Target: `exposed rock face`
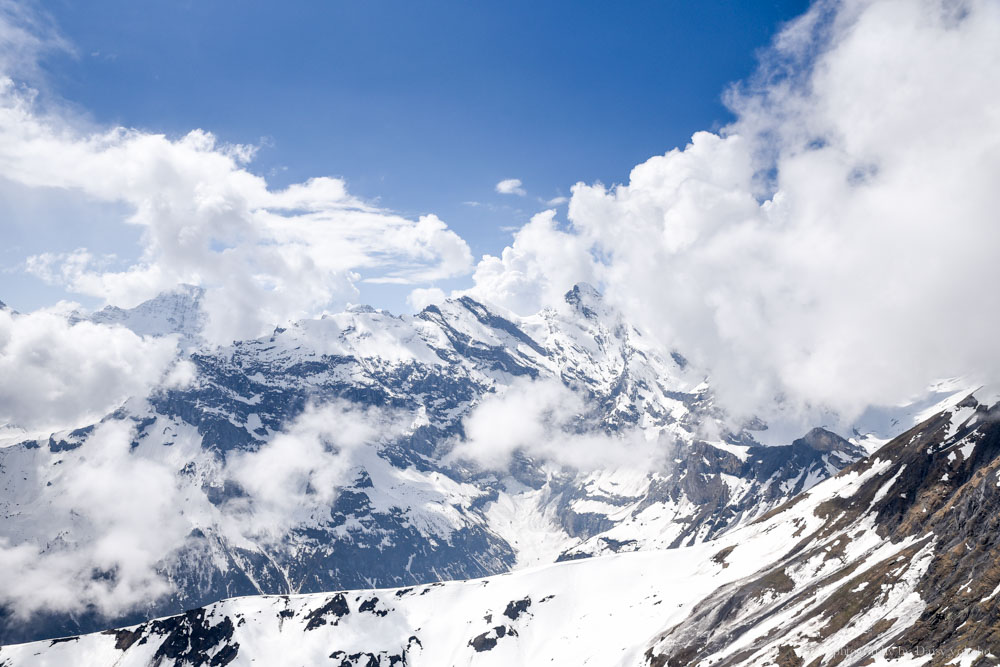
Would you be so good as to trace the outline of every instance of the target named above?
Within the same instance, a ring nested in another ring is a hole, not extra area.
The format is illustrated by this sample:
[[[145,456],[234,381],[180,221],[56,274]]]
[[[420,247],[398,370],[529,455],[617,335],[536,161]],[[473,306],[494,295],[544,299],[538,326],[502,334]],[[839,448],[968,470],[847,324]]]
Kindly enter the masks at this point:
[[[620,519],[612,525],[601,524],[597,535],[566,551],[559,559],[563,560],[604,553],[637,550],[641,548],[674,548],[707,540],[734,526],[762,515],[864,456],[864,450],[829,431],[814,429],[808,436],[785,446],[766,447],[757,445],[721,447],[701,441],[673,445],[668,458],[678,461],[669,475],[651,475],[651,481],[642,496],[614,498]],[[648,525],[658,525],[660,529],[650,529]]]
[[[944,665],[963,655],[968,661],[988,655],[1000,656],[1000,552],[997,545],[1000,514],[1000,404],[988,408],[971,397],[953,409],[935,415],[841,474],[859,480],[817,504],[815,514],[823,520],[814,530],[802,528],[783,559],[748,578],[723,587],[704,600],[685,621],[664,633],[647,655],[651,665],[686,665],[708,660],[714,665],[760,664],[768,659],[777,664],[865,664],[870,656],[923,658],[933,665]],[[997,658],[983,658],[982,664],[997,664]]]

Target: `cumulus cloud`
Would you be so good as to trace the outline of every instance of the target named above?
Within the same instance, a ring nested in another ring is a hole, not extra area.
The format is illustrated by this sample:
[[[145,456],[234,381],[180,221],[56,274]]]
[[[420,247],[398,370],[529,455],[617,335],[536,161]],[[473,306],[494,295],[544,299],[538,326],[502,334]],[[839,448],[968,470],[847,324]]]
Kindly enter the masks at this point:
[[[496,192],[502,194],[511,194],[521,196],[525,196],[526,192],[520,179],[513,178],[511,179],[505,179],[497,183],[495,187]]]
[[[153,385],[166,380],[174,384],[186,381],[185,366],[176,361],[177,347],[175,337],[155,338],[141,337],[122,327],[80,322],[72,324],[60,313],[49,310],[20,315],[0,308],[0,429],[14,427],[30,431],[55,430],[95,420],[116,408],[130,396],[145,396]]]
[[[570,233],[581,239],[576,260],[585,267],[584,248],[600,260],[600,281],[609,298],[635,321],[711,373],[715,387],[734,414],[819,414],[820,407],[836,410],[845,420],[869,403],[894,403],[920,391],[931,379],[959,374],[997,376],[1000,366],[990,334],[1000,322],[1000,304],[992,286],[1000,280],[997,176],[1000,172],[1000,90],[990,78],[1000,67],[1000,5],[985,0],[946,1],[849,0],[819,3],[778,35],[757,76],[728,95],[738,121],[718,133],[697,132],[689,145],[637,165],[624,186],[576,185],[569,206]],[[489,257],[476,269],[477,288],[515,280],[522,268]],[[561,264],[537,262],[546,279],[565,288],[571,276]],[[508,251],[528,256],[541,252],[518,237]]]
[[[468,293],[476,298],[502,306],[522,315],[533,314],[543,307],[559,303],[568,289],[578,282],[598,283],[599,268],[591,256],[587,240],[576,234],[560,229],[552,209],[537,214],[515,233],[513,244],[504,249],[500,256],[485,255],[477,265],[473,276],[474,286]]]
[[[823,0],[780,33],[754,79],[728,94],[738,121],[719,132],[697,132],[688,145],[638,164],[622,186],[575,185],[564,227],[550,210],[532,217],[499,256],[486,255],[475,268],[473,294],[524,315],[556,303],[576,281],[597,283],[630,320],[710,373],[715,389],[731,412],[769,417],[835,409],[847,418],[868,404],[896,402],[940,376],[1000,373],[994,333],[1000,323],[999,282],[1000,89],[990,77],[1000,69],[1000,6],[989,0]],[[32,91],[8,78],[0,84],[0,175],[25,187],[73,189],[97,200],[125,203],[142,232],[142,257],[124,270],[113,271],[89,250],[30,257],[29,270],[72,289],[126,306],[180,282],[205,285],[211,337],[222,342],[355,296],[359,280],[420,284],[460,275],[472,265],[468,246],[435,216],[407,219],[353,198],[340,179],[317,178],[276,191],[249,169],[253,147],[223,145],[201,130],[176,138],[119,128],[92,132],[38,109]],[[130,429],[118,421],[99,426],[72,458],[74,475],[59,479],[53,514],[72,522],[33,521],[38,529],[65,528],[74,548],[50,548],[46,537],[0,545],[0,569],[10,575],[1,595],[38,607],[117,609],[163,593],[155,560],[181,543],[198,522],[220,521],[240,538],[274,538],[288,516],[309,517],[331,501],[368,445],[396,429],[392,418],[336,406],[312,409],[255,453],[235,454],[217,474],[249,490],[248,499],[232,499],[220,518],[197,488],[175,474],[199,443],[132,452]],[[174,341],[143,339],[123,329],[67,321],[51,311],[18,316],[2,310],[0,321],[0,419],[39,429],[104,413],[129,395],[142,395],[153,382],[190,382],[191,366],[174,364]],[[503,467],[517,451],[580,468],[643,460],[654,449],[636,435],[580,434],[587,399],[556,382],[520,380],[474,409],[451,456],[490,468]],[[16,5],[0,1],[1,68],[18,77],[60,41]],[[441,289],[420,287],[410,294],[415,308],[444,297]],[[525,195],[520,179],[507,179],[495,187],[502,194]]]
[[[85,248],[69,253],[46,253],[27,258],[26,268],[37,275],[81,294],[97,297],[126,308],[183,282],[207,288],[203,305],[208,315],[207,338],[220,343],[263,333],[268,327],[356,300],[358,281],[420,284],[465,274],[472,268],[472,257],[467,244],[433,214],[414,221],[367,204],[350,195],[342,179],[316,178],[277,191],[247,169],[254,148],[221,144],[209,133],[197,129],[178,139],[124,128],[95,132],[79,130],[64,118],[39,111],[32,93],[8,78],[0,78],[0,176],[26,187],[71,189],[99,201],[122,203],[132,208],[127,222],[142,228],[140,259],[123,270],[111,270]]]
[[[629,318],[709,372],[724,403],[736,414],[833,409],[848,417],[870,403],[891,403],[905,398],[935,377],[1000,372],[990,333],[1000,314],[993,286],[999,277],[996,174],[1000,172],[1000,90],[988,75],[1000,69],[1000,8],[989,0],[822,0],[779,34],[755,77],[727,95],[738,120],[717,133],[697,132],[688,145],[637,165],[624,185],[575,185],[564,227],[548,211],[533,218],[499,256],[486,255],[475,268],[473,294],[523,314],[557,302],[575,281],[598,283]],[[36,108],[31,93],[7,78],[0,89],[0,174],[25,186],[71,188],[100,200],[125,202],[143,233],[142,257],[127,270],[111,271],[88,251],[32,257],[30,270],[82,292],[127,305],[179,282],[206,285],[212,339],[224,341],[353,297],[359,280],[422,284],[460,275],[472,264],[468,246],[433,215],[411,221],[358,201],[338,179],[314,179],[276,192],[247,168],[253,148],[222,145],[200,130],[179,139],[121,129],[88,133]],[[50,37],[31,42],[37,31],[5,5],[4,29],[31,59],[57,41]],[[420,287],[411,296],[413,305],[441,298],[441,291]],[[506,179],[495,186],[503,194],[524,194],[520,179]]]

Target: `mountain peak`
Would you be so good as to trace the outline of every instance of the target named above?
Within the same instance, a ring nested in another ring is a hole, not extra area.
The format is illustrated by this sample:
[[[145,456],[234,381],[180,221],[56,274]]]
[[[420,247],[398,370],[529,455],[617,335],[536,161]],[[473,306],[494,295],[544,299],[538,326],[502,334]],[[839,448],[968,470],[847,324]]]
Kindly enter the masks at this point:
[[[132,308],[122,308],[115,306],[108,306],[85,318],[96,323],[122,325],[139,335],[156,336],[179,334],[185,345],[192,346],[198,343],[206,318],[201,306],[205,291],[203,287],[187,284],[180,284],[175,287],[156,296]]]
[[[602,294],[590,284],[581,282],[576,285],[564,295],[565,302],[589,318],[595,317],[606,308]]]
[[[833,432],[820,427],[815,427],[803,436],[794,441],[793,445],[805,446],[819,452],[850,452],[854,453],[858,456],[863,456],[865,452],[861,448]]]
[[[603,301],[603,296],[599,290],[587,282],[581,282],[574,285],[565,295],[565,299],[569,302],[574,302],[583,299],[598,301]]]

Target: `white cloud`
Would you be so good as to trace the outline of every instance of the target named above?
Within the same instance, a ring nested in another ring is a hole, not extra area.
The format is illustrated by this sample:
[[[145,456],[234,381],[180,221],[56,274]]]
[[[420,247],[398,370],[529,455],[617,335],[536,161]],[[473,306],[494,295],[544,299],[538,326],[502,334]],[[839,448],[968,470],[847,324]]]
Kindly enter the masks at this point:
[[[448,460],[472,462],[486,469],[506,470],[512,456],[517,452],[561,466],[584,470],[597,470],[610,467],[632,467],[646,469],[655,464],[664,464],[661,460],[663,449],[641,432],[633,431],[609,435],[589,424],[587,418],[592,411],[585,397],[554,378],[535,380],[520,377],[499,393],[488,395],[463,421],[465,437],[457,440]]]
[[[567,227],[560,229],[550,211],[534,217],[499,256],[486,255],[476,267],[472,293],[523,314],[553,303],[576,281],[597,283],[628,316],[711,372],[716,389],[735,412],[768,412],[780,396],[789,410],[825,406],[848,414],[868,403],[895,402],[937,376],[1000,372],[990,333],[1000,318],[994,285],[999,279],[996,175],[1000,172],[1000,91],[989,76],[1000,69],[1000,7],[988,0],[849,0],[819,3],[779,34],[756,79],[729,95],[739,120],[719,133],[696,133],[690,145],[637,165],[625,186],[576,185],[570,202]],[[88,133],[37,109],[29,91],[7,80],[0,92],[0,174],[26,186],[73,188],[99,200],[126,202],[144,233],[142,258],[124,271],[109,271],[90,251],[34,257],[30,269],[79,291],[127,305],[181,281],[206,285],[214,339],[224,340],[351,299],[360,280],[422,284],[462,274],[471,264],[468,246],[433,215],[410,221],[354,199],[338,179],[316,179],[275,192],[245,167],[253,149],[220,145],[207,133],[196,131],[179,139],[120,129]],[[4,28],[29,61],[59,40],[48,36],[33,44],[32,31],[5,6]],[[510,178],[497,184],[498,193],[524,194],[521,180]],[[413,292],[413,304],[440,298],[440,291],[421,287]]]
[[[689,145],[635,167],[626,186],[576,185],[569,208],[570,231],[602,261],[600,279],[609,299],[633,319],[708,370],[725,403],[737,413],[809,412],[825,405],[849,417],[868,403],[893,403],[921,390],[930,379],[960,374],[997,376],[1000,364],[990,332],[1000,325],[1000,298],[992,287],[1000,281],[997,175],[1000,171],[1000,90],[990,76],[1000,70],[1000,7],[994,1],[851,1],[819,4],[779,35],[756,80],[729,96],[739,120],[719,134],[697,133]],[[545,277],[520,281],[518,264],[487,257],[477,270],[477,285],[558,283],[567,272],[558,261],[532,262]],[[537,248],[520,235],[509,250],[512,257],[553,252],[556,239],[542,237]],[[535,292],[545,302],[556,291],[543,287]],[[529,294],[518,293],[518,303],[531,303]]]
[[[26,314],[15,314],[9,310],[0,310],[0,426],[19,427],[29,431],[55,430],[94,421],[116,408],[130,396],[145,396],[151,387],[167,377],[174,383],[184,381],[183,369],[174,367],[177,348],[175,338],[143,338],[122,327],[114,327],[84,322],[70,324],[61,313],[42,311]]]
[[[366,409],[346,403],[336,402],[319,406],[310,406],[285,429],[257,451],[234,454],[227,465],[225,475],[240,485],[249,495],[231,500],[225,510],[238,521],[244,537],[274,541],[286,534],[290,527],[311,519],[323,519],[342,487],[355,480],[363,450],[401,432],[409,425],[400,415],[372,408]]]
[[[58,32],[47,14],[40,10],[29,0],[18,2],[14,0],[0,0],[0,72],[23,79],[37,81],[40,75],[38,64],[40,59],[48,53],[59,52],[71,52],[72,48]]]
[[[415,311],[421,311],[429,305],[440,303],[449,297],[441,288],[416,288],[408,295],[407,300],[408,305]]]
[[[79,449],[61,453],[62,467],[37,472],[50,477],[58,492],[42,494],[11,519],[11,531],[20,541],[0,540],[0,563],[7,580],[0,597],[22,619],[39,610],[82,611],[92,604],[100,613],[111,614],[145,604],[169,592],[169,586],[155,570],[162,558],[180,545],[193,526],[192,515],[179,509],[190,509],[187,497],[193,493],[204,498],[195,487],[182,492],[185,479],[167,462],[132,453],[132,422],[112,420],[98,426]],[[26,512],[33,521],[26,522],[21,514]]]
[[[522,186],[522,181],[519,179],[514,178],[503,180],[497,183],[495,187],[496,192],[503,194],[511,194],[521,196],[525,196],[526,192]]]
[[[340,179],[317,178],[277,191],[245,168],[254,153],[253,148],[219,144],[211,134],[196,130],[179,139],[120,128],[94,133],[75,129],[62,118],[39,112],[28,93],[9,80],[0,79],[0,176],[25,186],[73,189],[100,201],[127,203],[133,210],[128,222],[142,227],[142,258],[124,270],[110,271],[85,248],[69,254],[45,254],[28,258],[28,269],[77,293],[100,297],[116,305],[129,306],[183,282],[206,287],[205,304],[209,317],[207,336],[218,342],[258,335],[274,324],[307,316],[356,298],[358,280],[415,284],[462,275],[470,270],[473,258],[466,243],[433,214],[415,221],[372,207],[351,196]]]
[[[516,233],[512,245],[503,250],[500,257],[485,255],[477,265],[473,278],[474,287],[467,292],[474,297],[502,306],[522,315],[534,314],[543,306],[560,303],[564,294],[577,282],[598,283],[598,267],[591,256],[587,241],[575,234],[559,229],[555,219],[555,210],[549,210],[537,214]]]
[[[46,448],[9,450],[5,464],[25,475],[19,510],[8,516],[0,538],[0,569],[6,576],[0,599],[23,622],[39,611],[81,612],[91,607],[109,617],[145,607],[174,590],[167,577],[180,550],[188,544],[193,530],[213,533],[235,546],[272,550],[293,528],[329,517],[330,508],[343,486],[355,480],[365,452],[405,431],[411,424],[405,415],[337,402],[308,408],[256,451],[229,452],[225,463],[201,448],[201,437],[194,427],[166,422],[151,430],[138,447],[134,447],[135,425],[131,419],[111,419],[96,426],[77,448],[50,455]],[[237,483],[245,493],[216,506],[206,496],[206,486],[219,486],[228,481]],[[160,443],[165,432],[169,446]]]

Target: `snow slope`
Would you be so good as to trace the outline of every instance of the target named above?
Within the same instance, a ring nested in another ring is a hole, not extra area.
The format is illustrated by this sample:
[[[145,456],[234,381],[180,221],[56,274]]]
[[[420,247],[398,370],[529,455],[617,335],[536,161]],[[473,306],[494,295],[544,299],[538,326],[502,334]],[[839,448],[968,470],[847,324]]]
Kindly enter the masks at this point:
[[[905,432],[875,453],[762,517],[708,541],[668,550],[612,555],[549,565],[487,578],[392,589],[371,589],[299,596],[264,596],[227,600],[177,616],[104,633],[0,648],[0,665],[52,665],[388,665],[848,665],[997,664],[1000,648],[997,592],[1000,588],[1000,564],[995,547],[1000,504],[1000,405],[990,408],[970,398]]]
[[[719,583],[752,573],[760,557],[775,557],[785,547],[773,537],[739,547],[749,554],[730,563],[712,557],[721,547],[736,545],[736,536],[687,548],[610,556],[550,565],[483,579],[411,587],[296,596],[267,596],[231,599],[176,617],[71,640],[0,648],[0,664],[10,667],[21,665],[150,665],[162,656],[165,664],[287,664],[372,664],[443,665],[497,665],[530,664],[591,665],[640,664],[645,644],[666,622],[683,620],[694,602],[712,591]]]

